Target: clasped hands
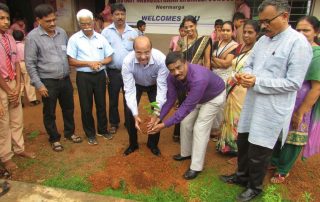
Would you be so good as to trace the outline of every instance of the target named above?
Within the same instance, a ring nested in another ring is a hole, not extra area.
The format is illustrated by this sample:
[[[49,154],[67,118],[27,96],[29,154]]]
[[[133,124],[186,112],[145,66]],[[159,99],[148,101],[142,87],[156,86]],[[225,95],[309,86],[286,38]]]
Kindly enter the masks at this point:
[[[88,61],[88,66],[94,71],[98,71],[96,70],[100,69],[101,65],[102,67],[102,62],[98,61],[90,61],[89,63]]]
[[[237,84],[240,85],[245,88],[249,88],[254,86],[256,81],[256,77],[254,75],[246,73],[239,73],[235,74],[234,78]]]

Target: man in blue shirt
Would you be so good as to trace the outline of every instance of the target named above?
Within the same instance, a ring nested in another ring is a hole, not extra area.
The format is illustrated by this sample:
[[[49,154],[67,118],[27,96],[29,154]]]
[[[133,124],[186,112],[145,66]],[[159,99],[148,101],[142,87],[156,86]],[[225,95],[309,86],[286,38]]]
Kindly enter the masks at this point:
[[[92,114],[93,96],[96,104],[97,122],[97,135],[102,136],[107,139],[112,139],[112,135],[108,133],[107,126],[106,103],[105,96],[106,98],[106,82],[105,65],[109,63],[112,59],[113,50],[106,39],[101,35],[93,30],[93,14],[89,10],[83,9],[77,13],[77,18],[81,30],[73,35],[68,42],[67,51],[69,58],[69,64],[77,68],[77,76],[76,80],[78,88],[81,110],[83,128],[88,139],[88,143],[92,145],[96,145],[98,144],[95,137],[96,133],[94,121]]]
[[[129,52],[133,50],[133,41],[138,35],[136,31],[128,25],[126,23],[126,9],[122,4],[116,3],[112,4],[111,11],[113,20],[112,24],[103,30],[101,34],[107,39],[111,46],[114,50],[114,54],[112,56],[112,62],[108,66],[107,70],[109,79],[110,82],[108,86],[109,98],[109,107],[110,129],[110,133],[114,134],[119,126],[120,119],[118,107],[120,89],[124,90],[123,89],[123,81],[121,73],[123,59],[127,56]],[[124,98],[123,100],[124,104],[125,102]]]

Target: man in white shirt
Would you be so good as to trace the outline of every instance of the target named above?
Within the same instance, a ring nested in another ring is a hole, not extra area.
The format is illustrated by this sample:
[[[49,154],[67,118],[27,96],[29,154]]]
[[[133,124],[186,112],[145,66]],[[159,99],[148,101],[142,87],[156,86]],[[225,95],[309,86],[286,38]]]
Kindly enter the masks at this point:
[[[238,125],[238,135],[237,139],[238,153],[238,167],[235,174],[228,176],[220,176],[224,182],[246,186],[246,190],[238,196],[238,201],[248,201],[254,198],[262,192],[263,182],[272,153],[274,147],[278,139],[284,144],[287,136],[292,113],[293,111],[297,92],[301,86],[312,57],[312,51],[311,47],[304,36],[291,28],[288,23],[290,7],[287,0],[264,0],[258,8],[259,14],[259,19],[261,26],[264,30],[265,36],[262,36],[255,45],[251,54],[246,61],[243,69],[243,73],[238,73],[236,77],[239,83],[244,87],[248,89]]]
[[[144,36],[138,36],[134,42],[134,51],[131,52],[125,57],[122,68],[122,74],[124,85],[126,107],[125,111],[126,115],[126,125],[129,135],[129,147],[125,150],[124,155],[128,155],[138,149],[137,134],[137,128],[140,132],[140,123],[142,122],[139,116],[138,109],[138,105],[143,92],[147,92],[150,103],[156,101],[158,104],[160,109],[166,101],[167,85],[166,80],[169,72],[165,64],[165,55],[157,49],[153,49],[150,40]],[[149,135],[147,145],[155,156],[160,156],[160,151],[157,145],[158,145],[160,133]]]

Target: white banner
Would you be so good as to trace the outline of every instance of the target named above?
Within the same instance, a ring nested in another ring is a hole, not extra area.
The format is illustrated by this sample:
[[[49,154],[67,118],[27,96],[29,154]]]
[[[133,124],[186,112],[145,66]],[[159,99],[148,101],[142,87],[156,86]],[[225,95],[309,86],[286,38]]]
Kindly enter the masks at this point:
[[[206,34],[207,35],[211,34],[216,19],[231,20],[234,10],[234,0],[120,0],[116,1],[125,5],[127,12],[127,23],[134,26],[138,20],[144,20],[147,24],[146,33],[173,34],[177,34],[179,26],[184,16],[189,15],[195,16],[198,21],[198,31],[200,35]]]

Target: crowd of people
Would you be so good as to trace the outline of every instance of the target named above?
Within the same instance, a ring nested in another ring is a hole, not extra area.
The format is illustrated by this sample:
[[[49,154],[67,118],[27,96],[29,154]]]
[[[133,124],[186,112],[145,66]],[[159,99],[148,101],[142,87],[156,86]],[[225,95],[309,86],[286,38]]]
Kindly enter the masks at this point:
[[[235,13],[231,21],[219,19],[215,21],[215,29],[211,36],[198,36],[196,17],[191,15],[185,16],[179,28],[179,35],[172,38],[167,56],[152,46],[152,42],[144,33],[146,23],[138,20],[139,33],[126,23],[126,8],[120,3],[109,5],[112,18],[112,23],[97,32],[95,28],[95,18],[92,12],[86,9],[78,11],[76,17],[80,30],[69,38],[64,30],[56,25],[56,17],[54,9],[49,4],[39,4],[34,11],[38,26],[25,36],[21,30],[8,31],[10,27],[9,8],[4,4],[0,4],[1,59],[0,68],[0,157],[4,167],[9,172],[18,168],[12,160],[13,154],[28,158],[35,158],[35,154],[26,151],[23,139],[23,113],[21,101],[21,91],[24,87],[29,101],[34,105],[39,104],[35,94],[35,89],[42,98],[43,110],[43,122],[53,151],[62,152],[64,148],[60,140],[62,136],[56,126],[56,109],[58,100],[62,111],[64,138],[76,144],[81,143],[84,139],[75,132],[73,88],[70,78],[70,68],[76,68],[76,79],[81,111],[82,127],[89,145],[99,145],[96,135],[110,141],[117,132],[120,123],[119,106],[120,90],[124,92],[123,98],[125,123],[129,136],[129,144],[123,154],[127,156],[139,149],[138,136],[143,121],[137,109],[143,92],[147,93],[150,103],[158,103],[153,107],[150,121],[147,126],[148,139],[147,146],[153,155],[160,156],[161,152],[158,146],[161,129],[175,126],[173,137],[175,141],[180,141],[180,153],[173,156],[176,161],[191,159],[190,166],[183,176],[187,181],[196,178],[204,167],[207,146],[213,131],[219,131],[217,138],[216,148],[219,153],[236,156],[237,169],[233,174],[219,176],[223,182],[239,185],[246,188],[238,197],[238,201],[249,201],[262,193],[262,184],[268,169],[275,169],[270,183],[283,183],[302,150],[304,159],[320,152],[320,49],[317,37],[320,25],[319,20],[313,16],[302,17],[297,23],[296,30],[289,25],[290,6],[286,0],[264,0],[258,8],[259,20],[255,21],[250,19],[250,9],[243,0],[237,1]],[[107,116],[106,101],[107,89],[109,94],[109,116]],[[2,184],[2,193],[7,192],[11,186],[7,184]],[[97,125],[91,111],[95,102]],[[174,114],[166,118],[172,107],[176,107]]]

